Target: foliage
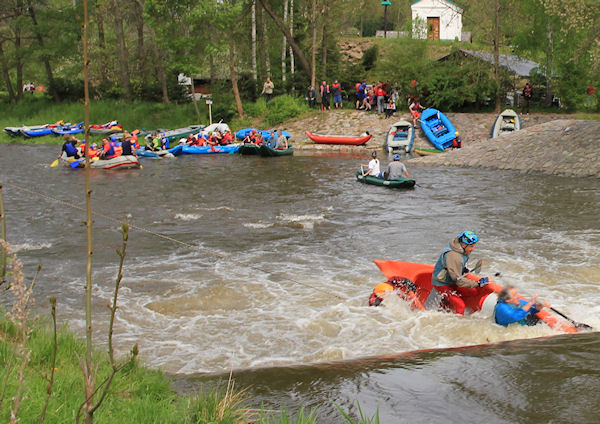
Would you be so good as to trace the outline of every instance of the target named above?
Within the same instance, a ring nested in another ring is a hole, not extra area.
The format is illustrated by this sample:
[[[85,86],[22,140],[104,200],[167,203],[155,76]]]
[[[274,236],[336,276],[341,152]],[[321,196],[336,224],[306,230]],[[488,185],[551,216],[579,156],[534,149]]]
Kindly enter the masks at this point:
[[[365,70],[368,71],[372,69],[374,67],[377,60],[378,54],[378,47],[376,44],[370,47],[364,52],[362,60],[362,64]]]
[[[309,110],[303,99],[296,98],[286,95],[283,96],[277,96],[270,101],[267,106],[267,113],[264,119],[265,123],[269,126],[275,126],[287,120],[298,116],[302,113]]]
[[[357,401],[357,407],[359,414],[359,418],[358,420],[353,417],[348,413],[344,411],[337,405],[336,406],[342,415],[346,423],[351,424],[379,424],[379,409],[377,409],[376,414],[371,418],[365,416],[359,403]]]

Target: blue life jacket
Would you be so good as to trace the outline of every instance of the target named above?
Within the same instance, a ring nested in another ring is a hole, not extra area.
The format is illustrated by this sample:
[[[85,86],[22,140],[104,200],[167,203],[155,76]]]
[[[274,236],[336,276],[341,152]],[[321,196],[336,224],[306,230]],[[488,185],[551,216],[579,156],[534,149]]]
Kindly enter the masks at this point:
[[[444,278],[444,282],[438,281],[436,277],[440,272],[446,268],[446,253],[453,250],[449,244],[442,252],[437,262],[434,267],[432,275],[432,284],[435,286],[455,286],[457,281],[453,281],[450,276],[447,272]],[[464,268],[468,260],[468,256],[462,253],[462,268]]]
[[[65,150],[68,157],[71,157],[76,155],[79,153],[77,149],[72,143],[73,142],[69,142],[65,143]]]

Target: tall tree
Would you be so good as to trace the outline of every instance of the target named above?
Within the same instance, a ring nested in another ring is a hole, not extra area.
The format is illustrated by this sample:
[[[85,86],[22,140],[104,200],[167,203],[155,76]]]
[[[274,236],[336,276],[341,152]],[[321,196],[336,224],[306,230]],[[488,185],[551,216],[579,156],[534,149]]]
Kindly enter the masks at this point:
[[[284,84],[286,80],[286,43],[286,37],[284,33],[282,41],[281,62],[282,75],[281,77]],[[284,0],[283,18],[283,22],[287,25],[288,15],[288,0]]]
[[[252,72],[252,76],[254,83],[254,88],[256,91],[257,79],[257,49],[256,42],[257,38],[256,37],[257,33],[256,22],[256,0],[251,0],[251,50]]]
[[[129,73],[129,61],[126,46],[121,5],[123,4],[117,0],[113,0],[112,6],[113,6],[112,10],[114,18],[115,28],[115,34],[117,38],[117,47],[119,62],[119,72],[121,87],[123,93],[123,97],[127,100],[132,100]]]
[[[290,66],[290,71],[292,82],[291,90],[294,94],[295,88],[293,83],[295,74],[295,69],[294,54],[293,49],[290,44],[289,48]],[[294,0],[290,0],[289,19],[289,28],[290,34],[293,39],[294,15]]]

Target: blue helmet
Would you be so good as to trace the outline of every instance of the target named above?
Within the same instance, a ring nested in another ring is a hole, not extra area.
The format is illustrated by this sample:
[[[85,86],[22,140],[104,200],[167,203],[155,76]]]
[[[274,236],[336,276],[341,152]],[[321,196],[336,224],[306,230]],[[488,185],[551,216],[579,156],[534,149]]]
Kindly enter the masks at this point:
[[[400,160],[400,155],[398,154],[394,154],[393,157],[394,160]]]
[[[464,231],[457,237],[459,242],[466,243],[464,244],[470,245],[474,244],[478,242],[478,237],[474,232],[470,231]]]

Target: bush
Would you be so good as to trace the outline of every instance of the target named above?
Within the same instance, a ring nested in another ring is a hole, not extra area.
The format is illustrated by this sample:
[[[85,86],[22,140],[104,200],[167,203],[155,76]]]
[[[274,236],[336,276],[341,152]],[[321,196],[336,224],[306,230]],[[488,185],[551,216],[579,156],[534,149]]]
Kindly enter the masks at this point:
[[[269,126],[274,126],[284,121],[295,117],[308,110],[308,109],[303,99],[295,98],[288,95],[281,96],[278,96],[272,99],[267,106],[267,112],[264,118],[265,123]]]

